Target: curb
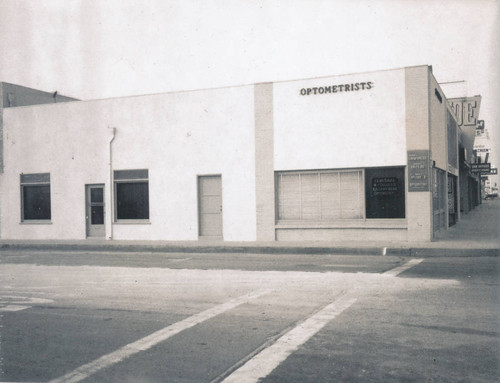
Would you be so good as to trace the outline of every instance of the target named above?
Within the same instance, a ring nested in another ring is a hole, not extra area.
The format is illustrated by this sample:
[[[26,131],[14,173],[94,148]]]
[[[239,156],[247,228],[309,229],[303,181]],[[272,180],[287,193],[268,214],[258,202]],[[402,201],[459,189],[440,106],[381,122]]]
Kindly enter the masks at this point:
[[[457,248],[383,247],[337,247],[263,246],[221,246],[217,245],[209,246],[150,245],[123,245],[119,244],[113,245],[89,244],[0,244],[0,251],[7,250],[20,251],[24,250],[39,251],[112,252],[140,252],[163,253],[214,253],[271,254],[306,254],[313,255],[317,254],[346,255],[395,256],[414,257],[465,257],[500,256],[500,249],[490,248]]]
[[[416,257],[477,257],[481,256],[488,257],[493,257],[500,256],[500,249],[490,248],[469,248],[471,249],[463,248],[411,248],[409,256]]]
[[[346,247],[322,247],[274,246],[221,246],[217,245],[209,246],[190,246],[168,245],[107,245],[91,244],[87,245],[79,244],[1,244],[0,250],[10,250],[19,251],[24,250],[47,251],[74,251],[83,252],[87,251],[96,252],[141,252],[164,253],[221,253],[266,254],[340,254],[367,255],[382,255],[383,248],[377,247],[360,247],[356,248]]]

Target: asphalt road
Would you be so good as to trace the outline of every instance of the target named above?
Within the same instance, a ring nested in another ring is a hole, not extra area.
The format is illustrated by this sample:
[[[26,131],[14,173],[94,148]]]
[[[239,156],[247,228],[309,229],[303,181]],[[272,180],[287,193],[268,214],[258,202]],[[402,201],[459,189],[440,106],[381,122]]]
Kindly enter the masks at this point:
[[[298,382],[494,382],[500,379],[499,275],[500,257],[410,259],[401,257],[304,255],[96,253],[22,253],[0,252],[0,380],[14,382]]]

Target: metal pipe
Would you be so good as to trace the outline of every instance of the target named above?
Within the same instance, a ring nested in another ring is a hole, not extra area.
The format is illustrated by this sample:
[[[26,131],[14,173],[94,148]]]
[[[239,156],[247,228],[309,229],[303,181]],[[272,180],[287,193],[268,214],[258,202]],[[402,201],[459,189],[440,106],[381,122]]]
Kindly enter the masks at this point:
[[[108,192],[110,209],[109,207],[110,214],[107,220],[109,227],[109,234],[108,239],[111,240],[113,239],[113,222],[114,210],[113,187],[113,172],[112,159],[113,161],[112,152],[112,144],[115,138],[116,132],[116,127],[108,127],[108,129],[112,129],[112,135],[109,141],[109,188]]]

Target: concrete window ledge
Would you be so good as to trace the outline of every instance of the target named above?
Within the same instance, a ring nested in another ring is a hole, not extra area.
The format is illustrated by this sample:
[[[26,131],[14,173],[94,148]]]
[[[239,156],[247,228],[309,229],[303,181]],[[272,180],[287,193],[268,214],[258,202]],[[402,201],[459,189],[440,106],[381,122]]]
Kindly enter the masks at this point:
[[[298,221],[278,222],[275,227],[277,229],[344,229],[348,228],[359,229],[407,229],[407,223],[406,219],[370,219],[366,220],[341,220],[333,222],[310,222]]]
[[[28,220],[30,221],[26,221],[20,222],[20,225],[52,225],[52,221],[33,220]]]
[[[150,225],[151,223],[151,221],[147,220],[119,220],[121,221],[117,221],[113,222],[113,225]]]

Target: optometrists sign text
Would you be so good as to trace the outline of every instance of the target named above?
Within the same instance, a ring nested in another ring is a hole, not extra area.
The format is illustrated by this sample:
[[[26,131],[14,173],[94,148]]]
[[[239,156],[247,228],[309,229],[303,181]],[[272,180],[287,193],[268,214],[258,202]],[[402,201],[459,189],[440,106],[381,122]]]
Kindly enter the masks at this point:
[[[343,84],[319,86],[319,87],[304,88],[300,89],[300,95],[303,96],[316,95],[346,92],[355,92],[359,91],[368,90],[374,88],[374,82],[369,81],[367,82],[360,82]]]

